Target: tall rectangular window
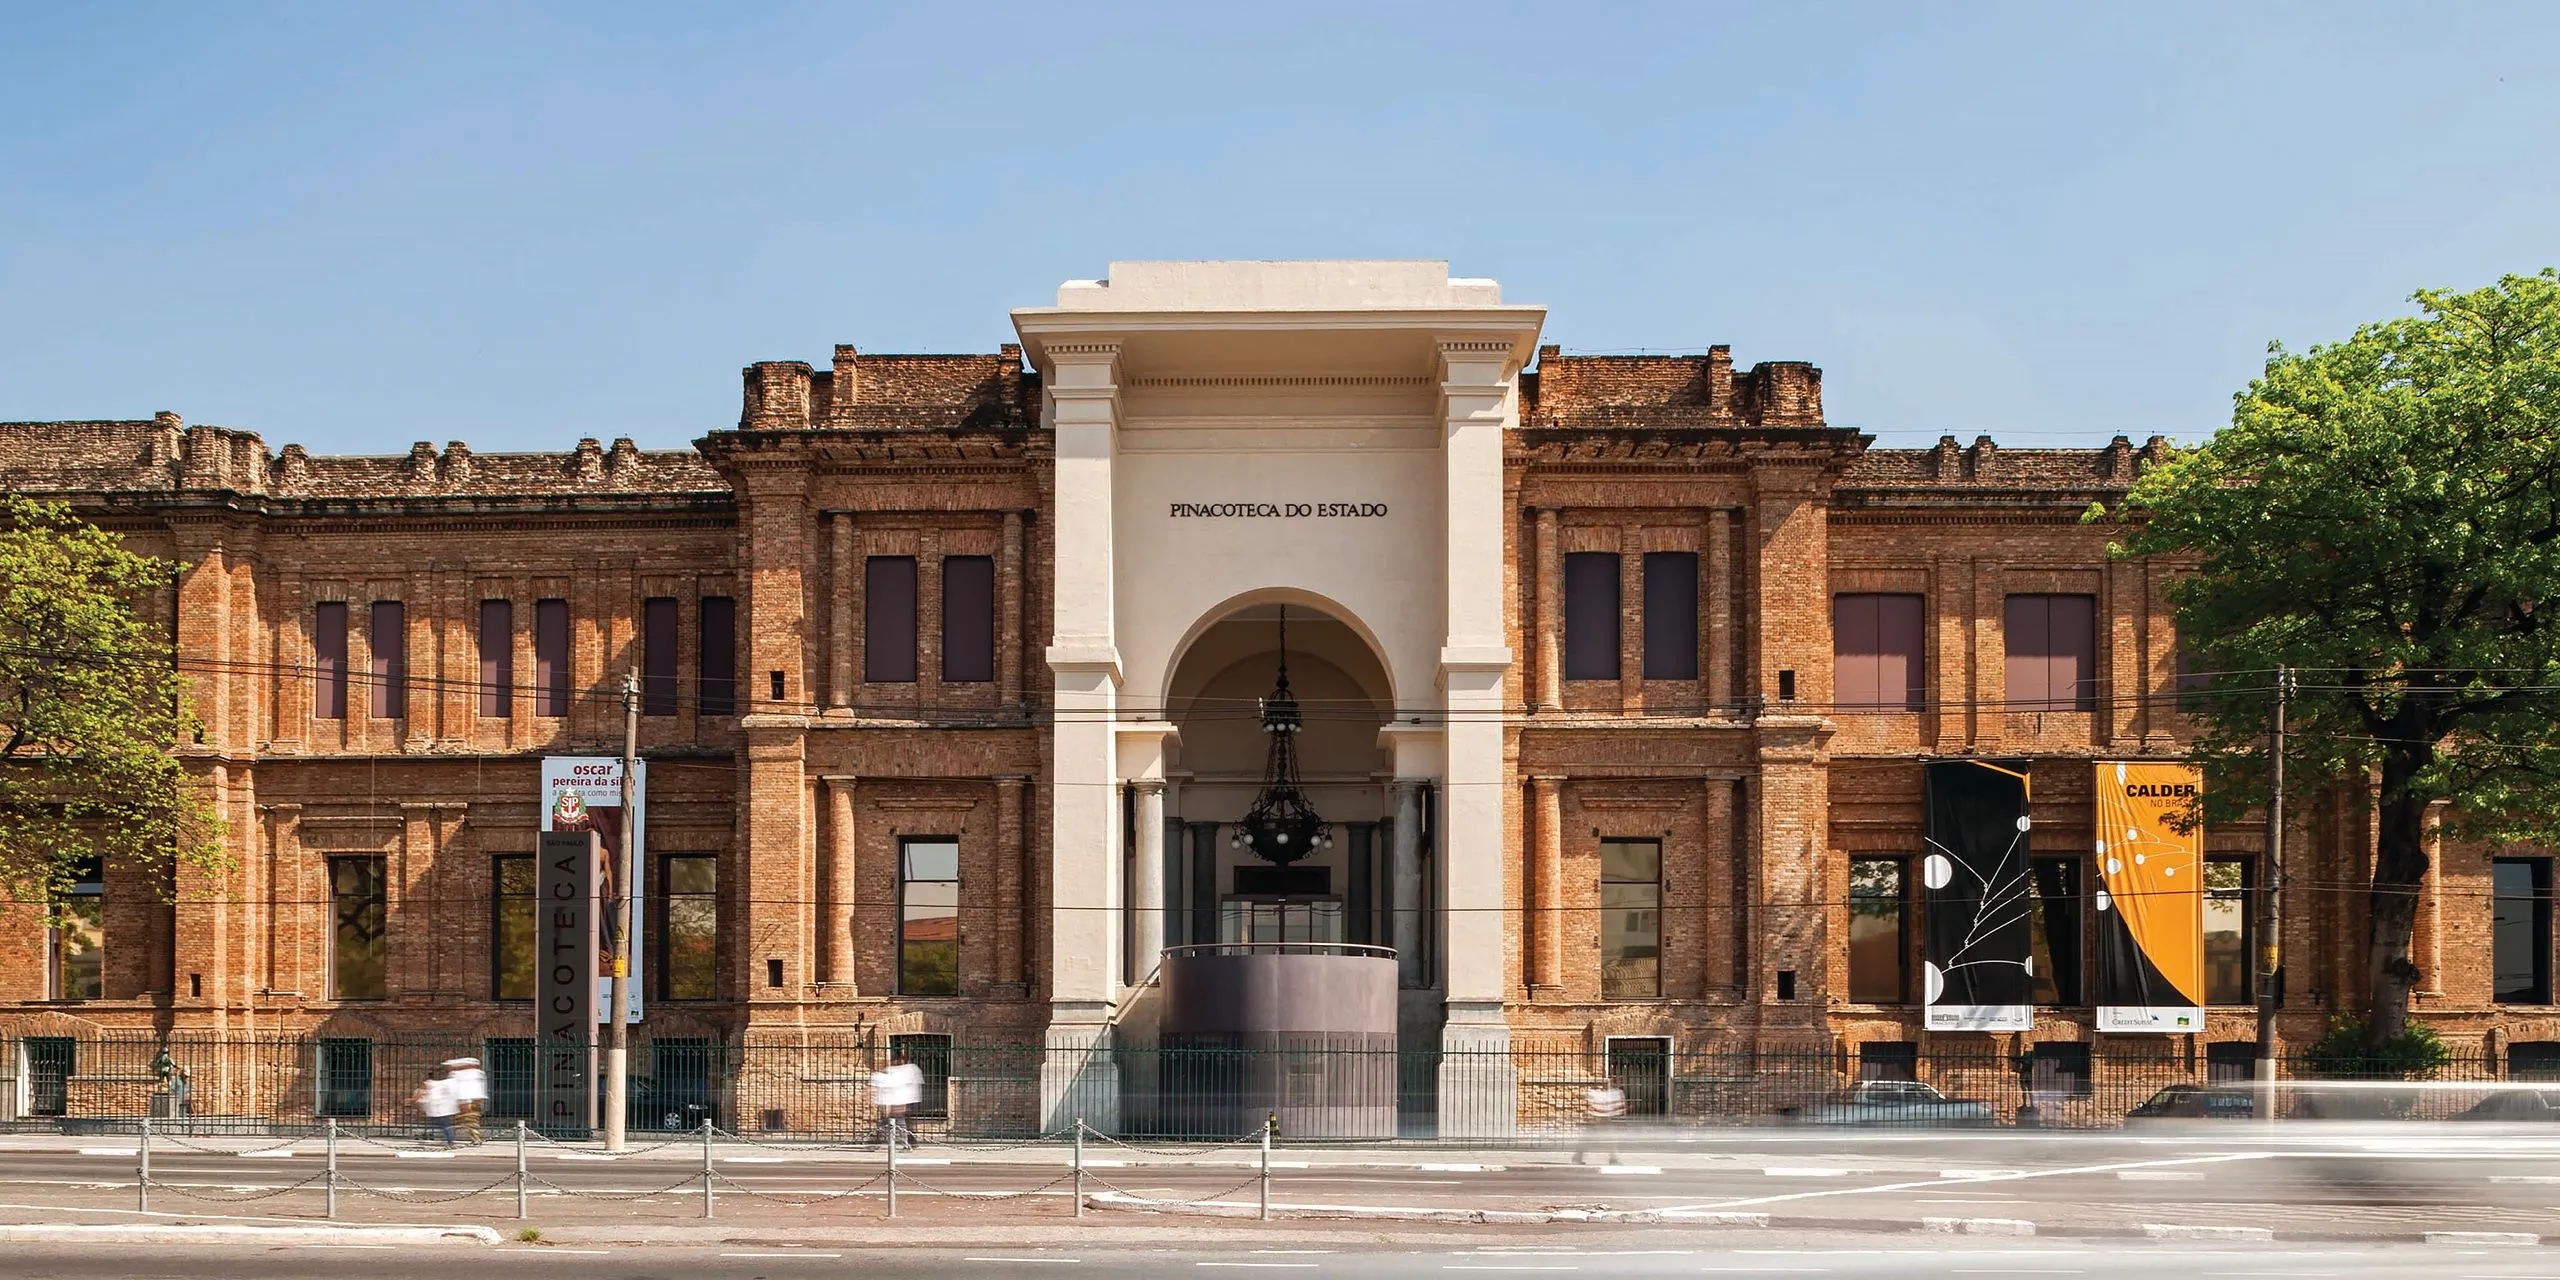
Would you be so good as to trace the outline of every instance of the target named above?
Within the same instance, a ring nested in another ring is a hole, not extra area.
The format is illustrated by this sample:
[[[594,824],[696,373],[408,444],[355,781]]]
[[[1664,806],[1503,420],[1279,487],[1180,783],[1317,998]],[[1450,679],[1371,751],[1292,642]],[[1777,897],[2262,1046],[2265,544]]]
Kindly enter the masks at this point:
[[[900,842],[899,885],[898,994],[945,997],[958,994],[959,847],[956,839],[913,837]]]
[[[1660,925],[1661,891],[1661,846],[1658,840],[1605,840],[1600,844],[1601,984],[1603,999],[1620,1000],[1652,999],[1661,996]],[[1554,920],[1553,927],[1563,927],[1563,920]]]
[[[386,995],[385,947],[387,914],[383,858],[376,856],[338,856],[327,859],[331,903],[330,998],[338,1000],[379,1000]]]
[[[2011,711],[2095,711],[2095,598],[2087,595],[2019,594],[2006,597],[2004,616],[2005,698]]]
[[[74,1037],[28,1036],[19,1040],[27,1115],[38,1117],[61,1117],[67,1115],[71,1080],[77,1074],[78,1042]]]
[[[700,652],[699,657],[699,714],[707,716],[726,716],[736,714],[736,619],[734,598],[722,596],[707,596],[699,601]]]
[[[369,635],[370,714],[374,719],[399,720],[406,716],[405,604],[398,601],[378,601],[371,605]]]
[[[1569,680],[1598,679],[1614,680],[1620,678],[1621,592],[1619,558],[1615,553],[1570,553],[1563,557],[1564,599],[1563,677]]]
[[[1647,552],[1642,558],[1643,622],[1642,675],[1647,680],[1695,680],[1698,676],[1698,559],[1694,552]]]
[[[492,997],[499,1000],[531,1000],[535,996],[537,903],[536,892],[536,859],[526,856],[501,856],[493,859],[491,946]]]
[[[372,1115],[373,1042],[366,1038],[324,1038],[317,1041],[314,1068],[315,1110],[321,1117],[366,1118]]]
[[[942,680],[946,682],[985,682],[994,680],[995,652],[995,590],[993,558],[984,556],[952,556],[942,560]]]
[[[511,715],[514,674],[512,603],[503,599],[488,599],[480,602],[478,624],[479,680],[479,715],[484,718],[504,718]]]
[[[537,601],[535,607],[534,670],[537,716],[563,717],[568,715],[571,698],[571,667],[569,609],[566,600],[547,599]]]
[[[344,601],[321,602],[315,607],[312,638],[315,683],[313,715],[318,719],[345,719],[348,711],[348,606]]]
[[[1906,1000],[1906,984],[1908,910],[1905,860],[1898,858],[1857,858],[1849,862],[1849,999],[1858,1003],[1893,1004]]]
[[[2551,861],[2547,858],[2493,858],[2493,997],[2500,1003],[2545,1004],[2551,1003]]]
[[[2035,916],[2031,950],[2033,1003],[2065,1007],[2081,1003],[2084,862],[2077,858],[2038,858],[2030,861]]]
[[[867,558],[865,569],[865,680],[869,682],[900,683],[917,680],[917,568],[914,556],[876,556]]]
[[[103,999],[104,889],[102,861],[92,855],[81,860],[66,891],[56,902],[57,923],[49,930],[49,998],[72,1001]]]
[[[2206,882],[2203,930],[2206,1000],[2209,1005],[2242,1005],[2254,1003],[2252,948],[2254,929],[2250,904],[2253,876],[2253,860],[2245,857],[2209,857],[2205,864]]]
[[[1845,593],[1834,596],[1835,703],[1842,712],[1918,711],[1925,708],[1922,649],[1924,597],[1915,593]]]
[[[642,714],[650,716],[672,716],[677,714],[679,626],[678,601],[673,598],[655,597],[644,600],[643,610],[641,694]]]
[[[653,966],[658,978],[659,998],[667,1000],[708,1000],[716,997],[717,957],[717,859],[700,855],[670,855],[660,861],[656,955]]]

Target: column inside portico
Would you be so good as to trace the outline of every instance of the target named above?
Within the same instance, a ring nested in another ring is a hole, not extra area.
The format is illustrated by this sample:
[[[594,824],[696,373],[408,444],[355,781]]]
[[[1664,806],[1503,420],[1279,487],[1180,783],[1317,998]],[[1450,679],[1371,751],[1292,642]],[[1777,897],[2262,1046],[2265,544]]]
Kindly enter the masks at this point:
[[[1399,778],[1393,782],[1394,802],[1389,880],[1391,905],[1390,944],[1397,953],[1400,988],[1411,989],[1428,986],[1422,947],[1424,920],[1422,912],[1423,872],[1421,861],[1421,779]]]
[[[1133,983],[1147,982],[1156,969],[1166,942],[1165,931],[1166,912],[1165,783],[1161,778],[1143,778],[1131,783],[1136,795],[1135,872],[1133,891],[1133,970],[1128,979]]]

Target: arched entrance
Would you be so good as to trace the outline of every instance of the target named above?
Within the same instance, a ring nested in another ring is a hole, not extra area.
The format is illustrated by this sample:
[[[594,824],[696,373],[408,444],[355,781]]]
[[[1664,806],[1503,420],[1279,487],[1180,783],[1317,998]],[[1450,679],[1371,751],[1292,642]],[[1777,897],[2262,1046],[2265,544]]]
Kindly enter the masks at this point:
[[[1302,597],[1234,604],[1195,631],[1171,669],[1164,712],[1180,733],[1165,760],[1166,778],[1176,786],[1167,850],[1177,850],[1179,894],[1168,894],[1168,945],[1255,941],[1314,941],[1381,944],[1387,939],[1385,866],[1391,761],[1378,736],[1393,714],[1393,696],[1384,664],[1364,632],[1331,607]],[[1305,798],[1322,821],[1325,840],[1316,850],[1279,863],[1238,844],[1240,826],[1263,789],[1272,742],[1263,722],[1263,701],[1272,694],[1284,657],[1301,724],[1292,743]]]

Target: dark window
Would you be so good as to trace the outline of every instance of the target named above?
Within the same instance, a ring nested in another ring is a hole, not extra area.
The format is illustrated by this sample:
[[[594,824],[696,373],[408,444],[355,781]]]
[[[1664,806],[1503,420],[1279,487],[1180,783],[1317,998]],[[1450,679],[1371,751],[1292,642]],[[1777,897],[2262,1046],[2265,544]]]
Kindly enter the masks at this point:
[[[315,690],[314,717],[326,719],[343,719],[347,716],[348,693],[348,605],[343,602],[322,602],[315,607],[312,643],[314,656]]]
[[[671,716],[677,713],[678,687],[679,612],[677,599],[660,597],[645,599],[643,611],[641,692],[642,714],[650,716]]]
[[[649,1056],[649,1078],[637,1084],[631,1095],[630,1126],[669,1132],[698,1131],[703,1123],[714,1118],[716,1103],[713,1086],[715,1060],[713,1047],[706,1038],[669,1037],[653,1040]]]
[[[536,860],[528,856],[501,856],[493,859],[491,950],[492,996],[499,1000],[533,1000],[536,982]]]
[[[2254,1003],[2252,944],[2255,930],[2250,905],[2254,866],[2253,859],[2244,856],[2207,858],[2203,932],[2206,1002],[2213,1005],[2243,1005]]]
[[[1643,622],[1642,673],[1645,679],[1694,680],[1698,677],[1698,564],[1695,552],[1648,552],[1642,558]]]
[[[1600,846],[1601,880],[1600,887],[1601,926],[1600,953],[1602,997],[1613,1000],[1653,999],[1662,995],[1660,954],[1661,844],[1656,840],[1604,840]],[[1562,927],[1562,920],[1553,920],[1550,927]]]
[[[913,556],[873,556],[866,560],[865,595],[865,681],[890,683],[911,682],[917,680],[917,566]]]
[[[2005,697],[2012,711],[2095,711],[2095,599],[2088,595],[2008,595],[2003,619],[2006,670]]]
[[[2035,925],[2032,941],[2033,1000],[2036,1004],[2067,1006],[2081,1004],[2083,861],[2076,858],[2036,858],[2031,864]]]
[[[921,1100],[909,1106],[907,1116],[912,1119],[948,1119],[948,1086],[951,1074],[952,1039],[949,1035],[929,1034],[892,1035],[888,1040],[891,1053],[918,1067],[923,1078]]]
[[[91,1000],[103,998],[104,896],[105,889],[101,859],[94,856],[82,858],[66,891],[56,902],[57,922],[49,931],[50,997],[59,1000]]]
[[[707,716],[726,716],[736,714],[736,618],[733,598],[714,596],[700,600],[699,714]]]
[[[489,599],[480,602],[477,639],[479,655],[479,715],[484,718],[504,718],[511,715],[514,675],[512,641],[512,606],[509,600]]]
[[[2257,1048],[2254,1042],[2215,1042],[2206,1045],[2206,1079],[2209,1084],[2249,1080],[2254,1077],[2257,1058]]]
[[[2091,1049],[2086,1042],[2038,1042],[2032,1046],[2025,1063],[2025,1086],[2031,1091],[2041,1093],[2061,1093],[2076,1097],[2088,1097],[2092,1092]]]
[[[485,1039],[483,1058],[489,1097],[484,1109],[490,1118],[531,1120],[534,1116],[535,1068],[535,1042],[527,1036]]]
[[[1619,557],[1614,553],[1570,553],[1563,557],[1564,597],[1564,638],[1563,677],[1569,680],[1620,678],[1621,588]]]
[[[2546,858],[2493,858],[2493,996],[2500,1003],[2547,1004],[2551,1002],[2551,861]]]
[[[1866,1042],[1859,1046],[1859,1081],[1917,1081],[1917,1044],[1909,1041]]]
[[[1907,925],[1906,862],[1898,858],[1859,858],[1849,862],[1849,998],[1855,1003],[1898,1004],[1906,999]]]
[[[1604,1041],[1603,1062],[1605,1076],[1622,1092],[1627,1115],[1657,1117],[1670,1115],[1672,1054],[1670,1040],[1662,1037],[1610,1037]]]
[[[658,977],[659,998],[670,1000],[706,1000],[716,998],[717,930],[717,859],[708,856],[680,855],[661,859],[657,952],[654,967]]]
[[[28,1115],[40,1117],[62,1117],[68,1114],[69,1082],[77,1074],[77,1040],[71,1037],[29,1036],[20,1041],[23,1052],[23,1068],[27,1076],[25,1085]]]
[[[1841,594],[1834,597],[1835,703],[1843,711],[1917,711],[1925,707],[1922,651],[1924,598],[1918,594]]]
[[[994,562],[990,556],[955,556],[942,560],[942,679],[947,682],[984,682],[994,680]]]
[[[2560,1042],[2546,1041],[2516,1041],[2508,1044],[2508,1074],[2510,1078],[2522,1080],[2560,1080]]]
[[[378,856],[340,856],[327,859],[333,920],[330,957],[331,998],[339,1000],[382,999],[386,993],[385,948],[386,903],[383,859]]]
[[[547,599],[536,602],[534,650],[537,716],[560,717],[568,715],[571,697],[571,665],[569,611],[565,600]]]
[[[954,838],[907,838],[900,843],[899,890],[899,994],[925,996],[958,994],[959,845]]]
[[[315,1079],[316,1089],[315,1109],[321,1117],[364,1118],[371,1116],[373,1042],[367,1039],[323,1038],[316,1043]]]
[[[399,720],[406,716],[405,605],[398,601],[377,601],[371,607],[369,637],[370,715],[376,719]]]

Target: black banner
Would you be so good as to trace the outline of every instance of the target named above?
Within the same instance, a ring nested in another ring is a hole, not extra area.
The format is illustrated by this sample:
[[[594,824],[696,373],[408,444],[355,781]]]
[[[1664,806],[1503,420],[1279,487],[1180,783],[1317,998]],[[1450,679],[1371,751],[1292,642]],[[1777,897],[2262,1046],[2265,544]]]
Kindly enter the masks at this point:
[[[596,870],[601,857],[598,837],[590,831],[543,831],[538,837],[536,960],[538,977],[536,992],[537,1030],[534,1092],[536,1125],[545,1134],[584,1137],[593,1123],[593,1052],[596,1027]]]
[[[1929,763],[1926,767],[1927,836],[1922,876],[1926,902],[1923,969],[1925,1026],[1932,1030],[2024,1031],[2031,1028],[2033,905],[2029,876],[2029,762],[2022,760],[1967,760]]]

